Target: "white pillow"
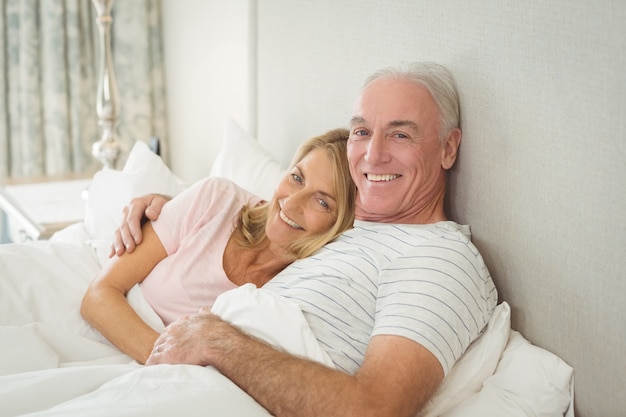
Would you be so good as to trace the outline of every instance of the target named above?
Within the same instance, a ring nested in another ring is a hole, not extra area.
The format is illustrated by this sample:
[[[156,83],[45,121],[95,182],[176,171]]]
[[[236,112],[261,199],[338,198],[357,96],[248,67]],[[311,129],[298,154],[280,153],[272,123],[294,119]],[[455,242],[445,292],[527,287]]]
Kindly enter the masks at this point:
[[[151,193],[157,193],[173,196],[179,193],[182,188],[178,179],[169,169],[158,155],[153,153],[144,142],[137,141],[133,147],[122,171],[103,169],[95,174],[89,187],[85,213],[85,227],[92,240],[110,240],[122,220],[122,211],[132,198]]]
[[[233,120],[229,118],[226,122],[220,150],[211,168],[210,175],[230,179],[242,187],[254,193],[267,200],[271,199],[275,187],[283,176],[285,172],[278,161],[251,136]]]
[[[518,416],[523,417],[573,415],[573,369],[555,354],[533,345],[518,332],[512,331],[508,344],[493,376],[487,378],[481,391],[470,397],[442,416],[449,417]]]
[[[492,375],[497,366],[509,338],[510,330],[510,306],[504,301],[496,307],[489,321],[485,330],[470,346],[449,372],[436,392],[429,402],[418,415],[422,417],[434,417],[442,414],[467,398],[480,391],[484,381]]]

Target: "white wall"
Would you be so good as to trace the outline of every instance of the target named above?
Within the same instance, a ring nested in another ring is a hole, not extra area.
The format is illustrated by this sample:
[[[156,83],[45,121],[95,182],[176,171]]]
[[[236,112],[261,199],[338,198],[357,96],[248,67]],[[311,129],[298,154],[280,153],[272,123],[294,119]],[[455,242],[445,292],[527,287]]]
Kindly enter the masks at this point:
[[[626,349],[624,303],[626,296],[626,88],[626,2],[619,0],[574,1],[458,0],[263,0],[258,3],[258,141],[271,147],[275,156],[284,159],[303,139],[335,126],[347,125],[353,100],[365,77],[379,67],[417,60],[441,62],[453,71],[461,96],[463,139],[458,162],[451,178],[449,200],[452,218],[472,225],[472,237],[484,256],[498,288],[501,300],[507,300],[512,308],[513,327],[534,343],[558,354],[575,368],[577,417],[625,415],[626,399],[623,394]]]
[[[251,56],[249,18],[254,2],[247,0],[162,0],[163,28],[169,120],[169,164],[174,173],[184,180],[191,182],[206,176],[209,172],[211,162],[217,153],[224,123],[230,115],[246,129],[254,129],[253,112],[249,107],[248,95],[252,93],[249,69]]]
[[[352,102],[365,76],[375,69],[402,61],[431,60],[445,64],[454,72],[461,94],[464,137],[460,158],[451,180],[452,217],[472,225],[473,236],[495,277],[501,298],[512,304],[514,327],[535,343],[554,352],[575,367],[578,417],[622,415],[626,405],[623,390],[626,316],[622,313],[626,291],[625,229],[626,191],[626,29],[626,2],[615,0],[584,2],[530,0],[526,2],[481,0],[471,2],[420,0],[265,0],[258,2],[258,138],[284,163],[300,141],[310,136],[348,122]],[[256,96],[247,74],[249,35],[250,0],[219,2],[215,0],[163,0],[172,164],[175,173],[190,181],[206,175],[218,146],[223,121],[229,114],[249,129],[255,111],[247,106],[246,95]]]

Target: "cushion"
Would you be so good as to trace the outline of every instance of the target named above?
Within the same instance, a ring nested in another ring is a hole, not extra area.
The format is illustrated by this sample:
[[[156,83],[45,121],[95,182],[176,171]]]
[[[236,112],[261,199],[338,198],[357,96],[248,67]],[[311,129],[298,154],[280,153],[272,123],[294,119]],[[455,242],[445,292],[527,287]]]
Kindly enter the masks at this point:
[[[484,385],[480,392],[471,396],[446,413],[441,417],[519,416],[524,417],[573,415],[573,369],[555,354],[533,345],[518,332],[512,330],[510,339],[494,374],[485,380]]]
[[[210,175],[229,179],[246,189],[267,200],[271,199],[275,187],[286,172],[280,164],[260,143],[237,124],[234,120],[229,118],[226,122],[220,150],[211,168]]]
[[[170,170],[159,156],[150,151],[146,143],[137,140],[129,155],[123,170],[119,171],[105,168],[95,174],[89,188],[86,204],[85,217],[85,227],[90,237],[96,240],[111,240],[116,229],[122,223],[123,209],[132,198],[152,193],[156,193],[174,196],[182,190],[179,180]]]
[[[478,392],[487,378],[492,375],[496,367],[509,338],[510,330],[510,306],[504,302],[497,306],[484,331],[468,348],[464,354],[451,369],[439,388],[429,402],[420,413],[420,417],[431,417],[438,416],[450,409],[463,400]]]

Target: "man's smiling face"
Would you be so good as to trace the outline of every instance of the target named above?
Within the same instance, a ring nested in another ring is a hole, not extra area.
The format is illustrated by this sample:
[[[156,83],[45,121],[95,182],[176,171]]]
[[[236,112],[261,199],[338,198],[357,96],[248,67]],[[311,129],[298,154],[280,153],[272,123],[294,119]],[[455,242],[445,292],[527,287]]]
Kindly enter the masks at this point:
[[[363,220],[400,223],[429,223],[428,215],[433,213],[434,206],[443,196],[445,189],[445,170],[442,164],[446,148],[439,142],[439,110],[434,98],[424,86],[402,79],[386,77],[374,80],[365,87],[355,104],[350,127],[350,138],[348,144],[348,156],[351,174],[358,188],[356,218]]]

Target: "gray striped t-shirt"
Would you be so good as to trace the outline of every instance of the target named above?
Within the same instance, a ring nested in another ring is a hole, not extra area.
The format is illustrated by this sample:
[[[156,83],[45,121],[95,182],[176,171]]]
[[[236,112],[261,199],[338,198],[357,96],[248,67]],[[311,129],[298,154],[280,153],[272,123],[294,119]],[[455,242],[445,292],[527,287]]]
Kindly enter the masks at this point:
[[[404,336],[421,344],[437,357],[446,373],[485,326],[497,303],[497,293],[491,277],[478,251],[469,239],[469,228],[450,221],[427,225],[402,225],[356,221],[354,227],[310,257],[293,263],[263,287],[275,291],[299,304],[316,337],[338,367],[352,375],[360,368],[370,338],[375,335],[393,335]]]

